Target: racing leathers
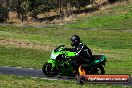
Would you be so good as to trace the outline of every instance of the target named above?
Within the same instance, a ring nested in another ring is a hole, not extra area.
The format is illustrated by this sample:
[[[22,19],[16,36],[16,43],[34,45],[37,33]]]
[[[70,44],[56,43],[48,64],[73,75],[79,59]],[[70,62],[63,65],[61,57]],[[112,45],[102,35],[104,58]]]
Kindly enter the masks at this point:
[[[84,44],[80,42],[78,45],[73,47],[72,50],[74,52],[76,52],[76,56],[71,58],[74,58],[73,62],[72,63],[72,64],[76,71],[80,65],[84,64],[88,64],[92,62],[92,53],[90,49]]]

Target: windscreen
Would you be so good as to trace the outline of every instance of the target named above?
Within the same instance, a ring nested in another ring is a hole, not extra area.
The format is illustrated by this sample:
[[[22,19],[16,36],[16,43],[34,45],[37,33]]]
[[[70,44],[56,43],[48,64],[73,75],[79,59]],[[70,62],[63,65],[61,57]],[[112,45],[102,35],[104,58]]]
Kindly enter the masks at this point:
[[[59,51],[61,47],[64,47],[66,45],[61,45],[57,47],[54,51],[55,53]]]

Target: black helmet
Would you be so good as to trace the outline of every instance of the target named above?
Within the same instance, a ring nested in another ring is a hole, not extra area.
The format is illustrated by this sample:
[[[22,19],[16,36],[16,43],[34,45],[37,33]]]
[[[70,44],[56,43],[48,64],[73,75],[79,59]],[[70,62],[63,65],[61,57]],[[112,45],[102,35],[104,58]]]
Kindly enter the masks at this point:
[[[72,41],[71,45],[73,46],[77,46],[80,42],[80,37],[77,35],[73,35],[71,38],[71,43]]]

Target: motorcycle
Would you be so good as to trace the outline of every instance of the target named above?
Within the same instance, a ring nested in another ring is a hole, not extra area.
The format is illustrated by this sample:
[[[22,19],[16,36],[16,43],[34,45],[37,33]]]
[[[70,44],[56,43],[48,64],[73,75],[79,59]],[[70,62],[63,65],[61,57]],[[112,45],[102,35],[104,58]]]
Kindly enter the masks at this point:
[[[66,45],[61,45],[59,46],[55,49],[52,52],[49,60],[43,65],[42,70],[44,74],[48,77],[53,77],[58,75],[65,76],[71,76],[69,75],[74,74],[73,76],[77,75],[74,73],[73,72],[73,68],[74,68],[71,63],[72,63],[73,60],[69,58],[72,57],[76,56],[76,52],[72,52],[68,50],[66,50],[68,49],[63,47]],[[106,56],[104,55],[93,55],[93,59],[92,57],[93,60],[91,64],[86,64],[81,66],[81,71],[83,67],[83,71],[84,70],[86,74],[105,74],[105,71],[103,66],[105,66],[106,58]],[[79,73],[79,69],[78,71],[75,72]]]

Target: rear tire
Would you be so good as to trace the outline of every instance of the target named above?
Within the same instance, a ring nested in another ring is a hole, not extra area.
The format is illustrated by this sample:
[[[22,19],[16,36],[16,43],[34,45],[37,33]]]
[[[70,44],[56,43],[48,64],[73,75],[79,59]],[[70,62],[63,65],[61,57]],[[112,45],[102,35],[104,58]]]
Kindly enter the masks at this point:
[[[97,67],[98,71],[98,74],[105,74],[105,71],[103,66],[102,65],[98,65]]]
[[[51,63],[46,62],[43,66],[42,69],[43,73],[48,77],[53,77],[59,74],[59,69],[56,67],[53,68]]]

